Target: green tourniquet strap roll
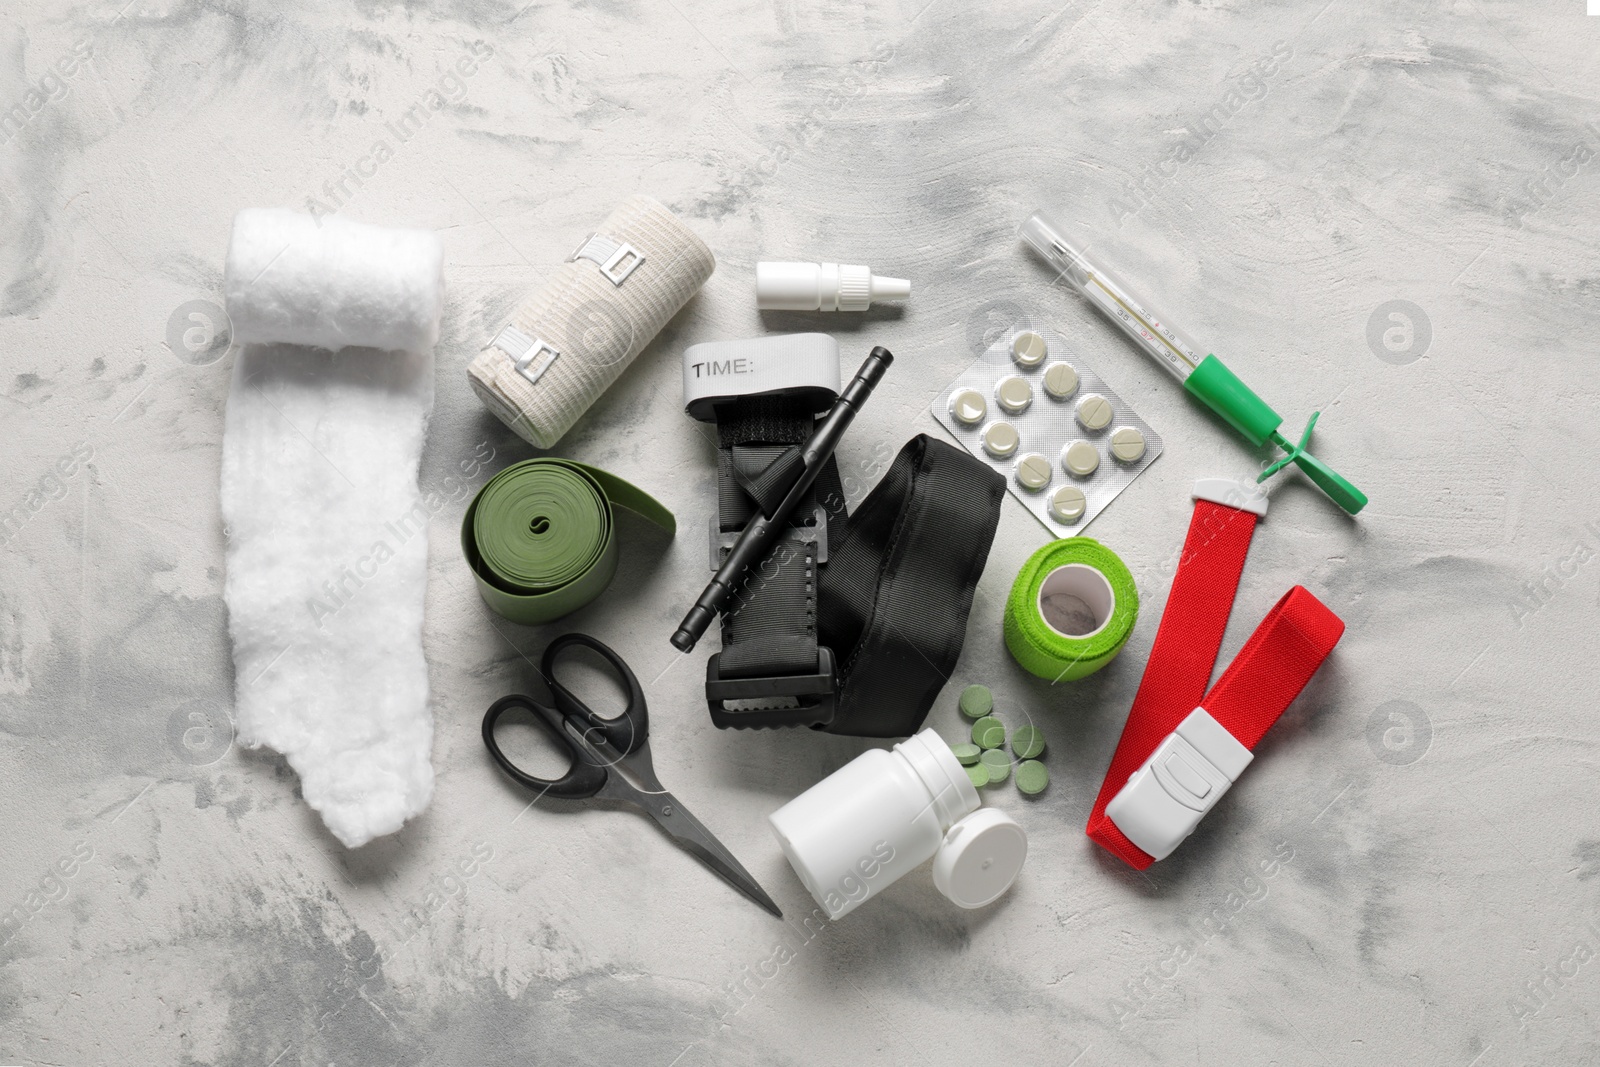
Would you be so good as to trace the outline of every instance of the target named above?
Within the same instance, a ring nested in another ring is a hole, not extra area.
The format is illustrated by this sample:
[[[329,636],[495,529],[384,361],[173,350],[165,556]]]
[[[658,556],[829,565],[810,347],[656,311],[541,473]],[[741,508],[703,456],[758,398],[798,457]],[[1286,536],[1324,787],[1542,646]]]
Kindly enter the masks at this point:
[[[1118,654],[1132,633],[1138,612],[1137,590],[1129,570],[1116,554],[1089,537],[1074,537],[1050,542],[1032,555],[1023,565],[1008,596],[1004,617],[1004,636],[1008,649],[1020,665],[1036,676],[1053,681],[1082,678],[1104,667]],[[1116,597],[1109,617],[1098,630],[1084,637],[1071,637],[1058,632],[1045,621],[1040,610],[1040,588],[1052,572],[1071,563],[1089,566],[1104,576]]]
[[[666,508],[640,488],[597,468],[566,459],[537,457],[508,466],[482,487],[465,512],[462,530],[462,546],[484,601],[498,614],[516,623],[535,624],[549,622],[588,604],[606,588],[615,574],[618,558],[612,506],[626,507],[671,533],[675,531],[675,518]]]

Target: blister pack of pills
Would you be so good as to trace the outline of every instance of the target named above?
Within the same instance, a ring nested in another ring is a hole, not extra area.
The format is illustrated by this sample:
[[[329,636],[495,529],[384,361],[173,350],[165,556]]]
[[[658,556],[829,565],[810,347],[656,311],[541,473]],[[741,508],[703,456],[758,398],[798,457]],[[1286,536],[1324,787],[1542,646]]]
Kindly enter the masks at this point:
[[[1010,489],[1055,535],[1068,536],[1081,531],[1129,484],[1158,457],[1163,447],[1160,437],[1086,365],[1070,351],[1062,337],[1046,331],[1022,330],[999,339],[931,404],[932,413],[969,451],[1006,477]]]

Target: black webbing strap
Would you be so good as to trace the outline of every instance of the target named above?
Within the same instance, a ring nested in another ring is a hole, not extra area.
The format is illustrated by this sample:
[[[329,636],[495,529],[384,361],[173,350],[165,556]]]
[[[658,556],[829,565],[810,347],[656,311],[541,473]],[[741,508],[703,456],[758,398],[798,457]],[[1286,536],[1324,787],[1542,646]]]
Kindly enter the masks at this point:
[[[722,678],[741,679],[816,672],[818,668],[816,543],[787,538],[779,540],[761,567],[742,584],[722,618],[722,651],[719,655],[719,673]]]
[[[831,459],[812,492],[827,514],[828,562],[818,565],[816,542],[798,535],[780,540],[760,566],[752,569],[722,621],[723,649],[708,666],[708,698],[718,726],[808,725],[841,734],[894,738],[915,732],[954,667],[962,645],[974,590],[988,556],[1005,490],[1004,478],[962,450],[921,435],[908,442],[853,517],[847,519],[838,471]],[[728,410],[728,434],[719,408],[719,498],[724,529],[735,529],[761,506],[751,492],[789,484],[770,471],[813,426],[809,414],[781,427],[770,410],[756,417]],[[769,436],[759,453],[751,431]]]
[[[792,447],[805,443],[815,427],[815,417],[806,398],[761,395],[716,404],[719,528],[725,532],[737,531],[749,522],[759,508],[765,512],[782,499],[797,472],[800,451]],[[797,508],[793,523],[802,525],[811,523],[817,500],[837,500],[826,508],[831,522],[836,514],[842,522],[845,512],[837,467],[831,456],[807,499]]]
[[[760,567],[747,577],[722,619],[723,650],[718,659],[721,677],[735,679],[817,673],[819,660],[816,625],[818,548],[813,525],[818,498],[828,502],[828,535],[837,536],[845,519],[842,489],[835,461],[829,459],[807,498],[800,503],[791,521],[797,536],[778,539]],[[766,513],[784,496],[797,473],[790,462],[816,426],[810,400],[779,395],[750,397],[717,405],[719,529],[727,534],[741,529],[760,510]]]
[[[985,567],[1006,489],[1004,477],[965,451],[920,434],[906,443],[889,469],[852,516],[844,540],[834,549],[821,582],[819,624],[822,643],[832,649],[838,662],[839,687],[834,720],[827,731],[857,736],[894,737],[915,733],[958,660],[975,589]]]

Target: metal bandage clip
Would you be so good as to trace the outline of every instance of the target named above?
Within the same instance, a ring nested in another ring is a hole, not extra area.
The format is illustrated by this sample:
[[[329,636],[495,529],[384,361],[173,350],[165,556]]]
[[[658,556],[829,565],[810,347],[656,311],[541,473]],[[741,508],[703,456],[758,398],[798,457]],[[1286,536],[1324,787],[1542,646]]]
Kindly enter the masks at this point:
[[[511,324],[501,330],[491,343],[493,347],[497,347],[509,357],[516,369],[530,384],[534,384],[560,354],[559,350],[538,336],[531,338]],[[536,365],[530,366],[542,354],[543,358]]]
[[[629,243],[618,241],[600,234],[590,234],[568,258],[567,262],[585,259],[598,264],[602,275],[618,288],[645,260],[645,256]],[[490,343],[509,356],[517,371],[531,384],[536,384],[539,378],[560,355],[561,351],[539,336],[530,337],[509,324]]]
[[[645,261],[645,257],[633,245],[596,233],[588,236],[568,259],[568,263],[583,258],[599,265],[601,273],[615,286],[619,287]]]

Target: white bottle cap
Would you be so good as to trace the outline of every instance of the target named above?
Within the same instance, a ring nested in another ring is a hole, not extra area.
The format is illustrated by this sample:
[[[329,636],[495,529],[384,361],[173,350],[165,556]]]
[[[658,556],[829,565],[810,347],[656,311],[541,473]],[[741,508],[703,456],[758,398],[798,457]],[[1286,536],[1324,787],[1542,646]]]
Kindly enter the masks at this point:
[[[876,300],[909,298],[910,284],[909,280],[873,275],[869,267],[849,264],[762,261],[756,264],[757,307],[762,310],[821,311],[865,311]]]
[[[1027,835],[1016,821],[998,808],[981,808],[956,822],[947,832],[933,860],[932,872],[935,885],[942,894],[960,907],[971,909],[986,906],[1003,894],[1013,883],[1023,867],[1027,851]]]

